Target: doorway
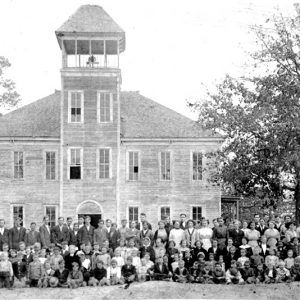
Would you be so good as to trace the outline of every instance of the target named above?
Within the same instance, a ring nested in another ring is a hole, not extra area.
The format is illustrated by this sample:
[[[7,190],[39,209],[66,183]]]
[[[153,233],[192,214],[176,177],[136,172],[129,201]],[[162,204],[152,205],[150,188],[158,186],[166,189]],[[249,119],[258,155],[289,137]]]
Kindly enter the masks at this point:
[[[78,218],[81,217],[86,218],[84,217],[89,216],[91,219],[91,225],[96,228],[98,227],[99,220],[101,219],[102,215],[100,214],[78,214]]]

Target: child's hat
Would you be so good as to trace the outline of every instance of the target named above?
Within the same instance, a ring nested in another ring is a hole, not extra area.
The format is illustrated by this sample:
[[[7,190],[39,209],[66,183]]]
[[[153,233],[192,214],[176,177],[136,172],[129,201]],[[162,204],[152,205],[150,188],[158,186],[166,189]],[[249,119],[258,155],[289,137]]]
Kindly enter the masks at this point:
[[[205,257],[205,254],[203,252],[199,252],[197,255],[197,257],[201,257],[199,256]]]

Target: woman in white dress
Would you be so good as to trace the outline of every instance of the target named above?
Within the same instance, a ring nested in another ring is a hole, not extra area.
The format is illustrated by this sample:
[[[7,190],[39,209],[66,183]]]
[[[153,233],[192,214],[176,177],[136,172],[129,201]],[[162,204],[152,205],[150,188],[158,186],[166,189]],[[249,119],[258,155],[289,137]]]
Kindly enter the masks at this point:
[[[211,242],[211,240],[213,233],[212,229],[208,226],[208,220],[203,220],[202,222],[202,226],[199,230],[198,228],[198,239],[202,241],[203,245],[202,247],[207,251],[212,245]]]

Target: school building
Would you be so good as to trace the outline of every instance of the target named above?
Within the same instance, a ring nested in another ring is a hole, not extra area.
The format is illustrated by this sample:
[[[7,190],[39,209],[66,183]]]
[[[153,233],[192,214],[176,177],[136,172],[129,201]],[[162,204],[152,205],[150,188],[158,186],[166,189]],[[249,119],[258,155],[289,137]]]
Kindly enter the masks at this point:
[[[59,215],[76,218],[80,215],[91,215],[93,225],[101,218],[110,218],[119,224],[121,219],[138,220],[140,212],[145,212],[149,221],[154,224],[167,214],[173,219],[177,219],[182,211],[190,218],[197,220],[203,216],[211,219],[221,215],[221,190],[209,183],[206,168],[209,159],[204,154],[219,149],[222,139],[201,128],[197,123],[150,99],[137,92],[121,91],[121,73],[119,62],[126,45],[125,33],[121,28],[99,5],[83,5],[55,32],[62,55],[61,82],[61,90],[0,117],[0,218],[4,218],[8,226],[12,226],[14,217],[21,216],[26,227],[33,221],[41,222],[43,215],[48,214],[53,225]]]

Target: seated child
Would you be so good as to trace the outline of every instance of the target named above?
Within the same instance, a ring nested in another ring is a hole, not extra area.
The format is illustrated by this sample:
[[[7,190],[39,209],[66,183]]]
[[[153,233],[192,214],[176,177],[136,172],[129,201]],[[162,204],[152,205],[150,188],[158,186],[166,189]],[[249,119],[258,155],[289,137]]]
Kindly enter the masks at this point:
[[[267,255],[265,259],[265,263],[266,267],[271,269],[271,267],[277,267],[277,266],[279,262],[279,258],[275,255],[276,251],[274,247],[271,247],[269,250],[269,255]]]
[[[196,260],[190,270],[190,277],[189,281],[193,283],[195,282],[199,282],[199,274],[200,270],[199,269],[199,265],[197,261]]]
[[[51,276],[49,283],[50,283],[50,287],[68,287],[68,283],[67,283],[69,272],[69,270],[65,268],[65,263],[63,259],[61,259],[58,263],[58,267],[59,267],[54,273],[52,278]]]
[[[204,253],[205,257],[205,258],[209,256],[208,255],[206,249],[202,247],[203,245],[202,241],[198,240],[195,242],[195,246],[192,250],[192,255],[195,261],[198,259],[198,255],[200,252]]]
[[[104,265],[103,260],[99,259],[98,259],[96,263],[96,267],[95,269],[91,271],[91,276],[88,282],[88,285],[91,286],[95,286],[99,285],[102,286],[106,284],[108,284],[107,275],[107,271],[104,267]]]
[[[141,254],[141,258],[144,258],[145,254],[148,253],[150,257],[150,259],[153,263],[154,265],[155,259],[155,252],[152,246],[151,245],[151,241],[149,237],[146,237],[143,239],[143,243],[141,248],[140,249]]]
[[[256,283],[264,283],[266,278],[265,275],[265,271],[263,267],[263,264],[261,263],[257,265],[257,266],[254,270],[255,277],[256,281]]]
[[[184,259],[183,261],[181,258],[178,262],[178,266],[175,270],[173,274],[173,281],[181,283],[185,283],[188,282],[189,276],[188,270],[185,267]]]
[[[121,251],[118,249],[119,247],[115,249],[114,255],[113,259],[115,259],[117,263],[117,266],[121,268],[125,263],[123,257],[121,255]]]
[[[300,257],[296,257],[294,261],[294,265],[292,266],[290,271],[291,277],[292,280],[295,281],[300,281]]]
[[[132,265],[132,257],[130,256],[128,256],[126,260],[126,263],[123,267],[122,265],[121,273],[123,282],[126,284],[124,288],[128,288],[130,284],[136,280],[137,274],[135,266]]]
[[[191,251],[190,250],[188,246],[188,242],[186,240],[182,240],[180,243],[180,246],[178,248],[179,254],[181,259],[184,259],[187,251]]]
[[[24,256],[22,252],[19,251],[17,254],[17,261],[15,261],[12,265],[13,270],[14,274],[14,287],[18,288],[22,288],[26,286],[27,267],[26,262],[22,260]]]
[[[286,282],[290,281],[290,271],[286,268],[285,267],[285,263],[284,261],[280,261],[278,265],[278,268],[276,269],[277,273],[276,282],[280,283],[282,282]]]
[[[229,284],[241,284],[244,282],[240,272],[239,271],[237,267],[237,263],[234,259],[233,261],[232,259],[230,268],[226,271],[226,283]]]
[[[178,253],[174,253],[174,260],[171,264],[172,272],[174,273],[175,271],[178,267],[179,258],[179,254]]]
[[[111,261],[111,266],[107,268],[107,281],[109,285],[112,285],[123,284],[123,282],[121,278],[121,267],[117,265],[117,261],[113,258]]]
[[[126,259],[129,256],[133,257],[132,256],[132,251],[138,251],[138,248],[135,247],[135,240],[131,238],[128,242],[128,247],[126,249]]]
[[[13,271],[11,262],[8,260],[8,256],[7,252],[2,252],[0,255],[0,288],[6,287],[7,288],[11,288],[10,280],[13,278]]]
[[[107,250],[109,250],[105,247],[103,247],[101,248],[101,252],[98,256],[98,260],[102,260],[104,265],[104,268],[106,268],[110,266],[111,258],[110,254],[107,253]]]
[[[90,278],[91,276],[92,269],[91,268],[91,256],[86,256],[82,251],[78,251],[77,254],[79,256],[80,262],[79,260],[80,268],[81,273],[82,271],[83,277],[83,286],[87,286]]]
[[[213,254],[215,253],[209,253],[209,258],[208,262],[207,262],[210,267],[210,270],[213,271],[215,266],[216,260],[215,262],[215,257],[217,257]]]
[[[239,251],[241,251],[241,249],[245,249],[246,251],[246,255],[247,257],[251,257],[252,253],[253,255],[252,251],[252,247],[248,244],[248,239],[245,237],[243,237],[242,240],[242,245],[239,246]]]
[[[148,269],[152,268],[154,265],[154,261],[153,263],[150,259],[150,255],[149,253],[145,253],[144,257],[142,258],[145,259],[147,268]],[[166,254],[164,257],[164,263],[166,258],[167,260],[168,258],[168,257]],[[169,267],[168,261],[167,264]]]
[[[223,255],[219,255],[219,258],[218,263],[220,264],[223,271],[226,272],[225,264],[224,260],[224,256]]]
[[[133,264],[136,268],[138,271],[138,269],[141,265],[141,261],[139,255],[139,251],[137,250],[133,250],[131,251],[132,257],[132,266]]]
[[[93,270],[96,266],[97,257],[99,256],[101,252],[100,251],[100,247],[99,243],[94,243],[93,248],[93,253],[91,259],[91,267]]]
[[[165,255],[166,251],[165,246],[161,239],[162,238],[157,238],[156,241],[156,246],[153,247],[155,255],[155,259],[157,259],[159,257],[163,257]]]
[[[250,261],[248,259],[244,264],[244,268],[241,269],[241,274],[243,279],[245,283],[250,283],[248,284],[255,283],[256,283],[256,280],[254,270],[250,265]]]
[[[197,280],[196,281],[200,283],[210,284],[213,283],[213,277],[211,268],[211,264],[209,262],[205,262],[204,267],[199,269],[199,275]]]
[[[54,247],[54,252],[52,256],[50,258],[50,262],[52,269],[56,270],[59,269],[59,261],[63,260],[63,258],[61,254],[60,250],[61,249],[57,246]]]
[[[265,271],[265,283],[274,283],[276,282],[277,274],[276,267],[274,265],[270,264],[265,266],[267,266],[267,267]]]
[[[39,259],[39,255],[36,253],[34,253],[33,256],[33,261],[29,264],[29,268],[28,273],[29,283],[30,287],[36,287],[41,286],[41,280],[43,273],[43,266]]]
[[[237,248],[235,246],[231,246],[233,247],[230,247],[229,252],[228,254],[227,252],[224,258],[225,264],[225,268],[226,270],[230,268],[231,264],[232,259],[233,260],[237,260],[239,256],[238,253]]]
[[[294,264],[293,250],[288,250],[287,253],[287,258],[284,259],[285,267],[289,270],[291,269]]]
[[[143,282],[150,279],[149,278],[147,271],[148,271],[148,268],[146,264],[146,261],[143,257],[141,260],[141,264],[137,269],[138,281]]]
[[[42,248],[39,252],[39,259],[42,264],[43,266],[46,260],[47,260],[46,255],[46,248]]]
[[[226,282],[226,275],[224,270],[222,270],[222,267],[220,263],[218,262],[216,262],[214,270],[212,272],[212,278],[213,282],[217,284],[224,283]]]
[[[245,255],[247,255],[247,250],[245,249],[241,249],[240,251],[240,255],[242,255],[238,258],[237,263],[240,264],[241,269],[245,268],[244,267],[245,262],[248,261],[250,262],[249,258]]]
[[[127,247],[125,245],[125,241],[124,239],[120,239],[119,243],[120,245],[114,250],[120,252],[120,254],[124,261],[125,263],[126,255],[126,251]]]
[[[185,251],[185,255],[184,259],[185,263],[185,266],[189,272],[192,266],[193,266],[194,260],[192,256],[191,251],[188,249],[189,250]]]
[[[83,280],[83,275],[81,271],[79,269],[79,263],[77,262],[73,262],[72,264],[73,268],[71,272],[70,271],[68,277],[67,281],[68,287],[73,289],[82,286]]]
[[[253,255],[251,255],[250,260],[250,265],[255,269],[259,264],[263,264],[264,263],[264,259],[260,254],[261,249],[259,248],[261,247],[258,246],[254,247],[253,251]]]
[[[166,263],[165,265],[162,257],[158,257],[155,264],[153,268],[149,270],[150,278],[154,280],[168,280],[171,278],[172,274],[169,269]]]
[[[51,268],[50,262],[46,260],[44,264],[44,271],[41,279],[41,283],[40,285],[41,287],[46,288],[50,286],[50,278],[55,275],[54,274],[55,271]]]

